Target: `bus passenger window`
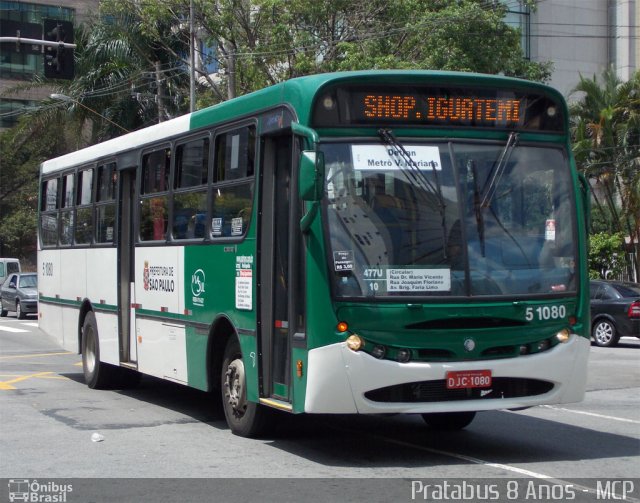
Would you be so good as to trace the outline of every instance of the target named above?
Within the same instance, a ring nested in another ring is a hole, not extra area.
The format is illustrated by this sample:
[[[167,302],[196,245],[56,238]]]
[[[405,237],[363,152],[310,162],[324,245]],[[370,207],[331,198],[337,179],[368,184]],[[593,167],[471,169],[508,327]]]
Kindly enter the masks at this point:
[[[74,174],[69,174],[62,177],[62,204],[60,234],[60,245],[71,245],[73,242],[74,218],[73,203],[74,205]]]
[[[53,246],[57,245],[58,229],[58,202],[59,198],[58,191],[59,179],[55,178],[43,182],[42,191],[40,227],[40,231],[41,241],[43,246]]]
[[[213,192],[211,231],[211,238],[243,236],[247,231],[252,210],[254,182],[255,142],[255,128],[251,126],[230,131],[220,135],[216,138],[215,149],[215,173],[216,177]]]
[[[142,162],[142,181],[140,191],[140,241],[157,241],[166,239],[168,219],[168,185],[171,157],[171,149],[163,148],[143,155]]]
[[[116,163],[112,162],[105,165],[98,166],[97,171],[96,217],[96,222],[95,237],[96,243],[114,243],[115,217],[115,201],[117,178]]]
[[[167,203],[168,197],[166,196],[143,198],[140,205],[140,239],[143,241],[160,240],[164,240],[166,235],[168,210]]]
[[[201,138],[176,147],[176,161],[174,183],[172,234],[174,240],[191,239],[201,239],[205,236],[207,204],[208,164],[209,156],[209,138]]]
[[[78,170],[76,197],[76,217],[75,244],[90,244],[93,233],[92,189],[93,181],[93,169]]]

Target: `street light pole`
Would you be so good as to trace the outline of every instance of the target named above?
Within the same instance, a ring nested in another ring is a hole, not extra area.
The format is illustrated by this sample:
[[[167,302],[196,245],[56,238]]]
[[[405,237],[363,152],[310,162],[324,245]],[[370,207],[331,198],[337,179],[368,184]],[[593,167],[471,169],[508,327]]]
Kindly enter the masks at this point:
[[[126,129],[93,109],[85,105],[76,99],[73,98],[66,95],[54,93],[50,95],[51,100],[52,99],[75,103],[95,114],[99,116],[113,125],[117,127],[126,133],[131,132]]]
[[[194,21],[194,4],[193,0],[190,0],[189,28],[190,48],[190,112],[194,113],[195,109],[195,44]]]

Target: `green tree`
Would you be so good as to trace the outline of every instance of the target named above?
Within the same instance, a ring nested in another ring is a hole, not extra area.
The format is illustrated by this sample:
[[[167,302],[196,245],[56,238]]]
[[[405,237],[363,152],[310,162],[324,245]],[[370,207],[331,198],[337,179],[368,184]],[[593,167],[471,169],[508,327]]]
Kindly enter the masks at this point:
[[[589,246],[589,274],[592,279],[606,278],[608,274],[614,277],[618,276],[624,268],[624,236],[620,233],[613,234],[603,233],[596,233],[591,236]]]
[[[68,140],[62,127],[53,127],[41,116],[36,118],[23,117],[17,126],[0,134],[0,151],[2,155],[0,162],[0,252],[3,256],[15,256],[33,263],[35,259],[36,241],[36,218],[38,194],[38,175],[40,163],[49,158],[68,152]],[[64,118],[60,111],[55,109],[47,114],[47,119],[53,118],[53,124],[63,124]]]
[[[545,81],[549,75],[550,65],[528,62],[522,56],[519,32],[504,23],[505,7],[499,3],[481,0],[266,0],[193,0],[198,37],[217,49],[221,75],[212,76],[198,69],[200,107],[259,89],[286,79],[312,73],[370,68],[440,69],[497,73]],[[71,97],[71,102],[49,100],[3,140],[2,187],[0,218],[5,243],[21,243],[17,233],[22,224],[8,225],[27,217],[34,237],[36,202],[26,198],[31,214],[12,197],[18,189],[37,194],[37,172],[40,161],[122,134],[124,130],[135,130],[188,111],[189,0],[166,0],[162,2],[132,2],[128,0],[103,0],[95,19],[87,29],[79,31],[76,37],[76,79],[70,82],[56,82],[53,91]],[[38,139],[39,146],[22,149],[20,156],[5,156],[4,152],[17,152],[26,138]],[[31,85],[52,85],[37,79]],[[4,229],[16,229],[10,238]]]
[[[211,101],[217,101],[256,90],[283,80],[312,73],[361,69],[413,69],[456,70],[509,75],[542,81],[549,79],[551,64],[530,62],[524,58],[520,45],[520,32],[505,23],[506,5],[478,0],[288,0],[194,0],[196,25],[201,36],[218,49],[220,66],[224,73],[220,81],[201,73],[200,78],[207,81]],[[132,10],[148,29],[169,24],[181,27],[175,32],[187,48],[189,0],[169,0],[161,3],[108,0],[111,9]],[[160,32],[154,31],[153,39],[164,40]]]
[[[638,245],[640,230],[640,71],[627,82],[622,82],[611,68],[603,72],[601,84],[595,76],[591,79],[582,77],[573,92],[580,95],[580,99],[571,105],[571,122],[574,153],[578,167],[592,183],[595,216],[591,221],[597,223],[599,227],[592,226],[592,231],[605,231],[612,235],[618,233],[628,236],[631,244],[635,244],[635,270],[640,271],[640,251]],[[628,267],[629,275],[633,269],[629,262]]]
[[[136,13],[112,8],[110,2],[105,2],[99,17],[88,28],[76,59],[76,79],[60,90],[83,105],[71,102],[68,110],[84,123],[89,122],[94,125],[89,143],[94,143],[123,134],[125,129],[131,131],[157,123],[185,112],[184,88],[187,82],[178,59],[169,50],[178,43],[171,33],[171,27],[164,25],[150,34]]]

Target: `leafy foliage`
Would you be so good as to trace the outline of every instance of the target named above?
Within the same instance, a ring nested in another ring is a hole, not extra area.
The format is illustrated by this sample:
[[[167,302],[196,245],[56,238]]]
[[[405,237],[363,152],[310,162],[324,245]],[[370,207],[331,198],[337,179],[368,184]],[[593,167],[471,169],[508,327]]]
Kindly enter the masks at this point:
[[[194,0],[196,25],[199,34],[209,45],[218,47],[218,63],[224,72],[221,79],[200,73],[201,82],[206,82],[212,101],[218,101],[253,91],[286,79],[313,73],[365,69],[434,69],[497,73],[542,81],[549,79],[551,64],[526,61],[520,46],[520,32],[504,23],[506,7],[499,3],[480,0],[288,0]],[[107,5],[111,11],[133,13],[144,25],[147,34],[168,50],[166,40],[188,42],[187,18],[189,11],[189,0],[168,0],[162,3],[140,2],[133,3],[126,0],[108,0]],[[177,27],[169,39],[157,28],[168,25]]]
[[[571,122],[575,156],[578,167],[592,183],[595,218],[593,222],[599,223],[598,230],[604,230],[612,235],[619,233],[630,237],[630,243],[635,243],[635,270],[640,272],[640,250],[637,243],[640,238],[640,72],[636,72],[628,82],[622,82],[611,68],[603,73],[601,83],[595,76],[591,79],[582,77],[574,92],[581,94],[581,99],[573,104],[571,110]],[[630,262],[627,266],[629,271],[633,269]]]
[[[63,128],[50,126],[56,123],[60,124],[63,119],[58,110],[47,114],[47,119],[53,118],[54,122],[50,123],[46,120],[35,120],[25,117],[15,127],[0,134],[0,150],[2,154],[0,170],[0,253],[4,256],[14,256],[28,259],[33,262],[35,255],[36,218],[38,194],[38,175],[40,163],[48,158],[63,154],[68,150]]]
[[[276,0],[193,0],[195,30],[208,47],[216,47],[220,74],[212,75],[198,69],[198,107],[202,107],[291,78],[317,72],[383,68],[459,70],[502,74],[544,81],[549,77],[550,65],[530,62],[522,57],[519,32],[504,23],[505,7],[500,3],[480,0]],[[70,97],[70,101],[44,101],[40,110],[26,117],[16,128],[0,136],[3,155],[0,173],[0,221],[3,253],[35,249],[38,165],[44,160],[92,144],[188,111],[189,19],[190,0],[166,0],[162,2],[132,2],[128,0],[103,0],[94,21],[85,29],[76,30],[76,79],[70,82],[45,82],[37,78],[31,86],[54,85],[53,92]],[[198,54],[199,63],[208,63],[202,54]],[[532,8],[535,0],[527,0]]]
[[[589,258],[589,274],[592,279],[605,278],[609,275],[616,278],[622,271],[624,267],[624,236],[620,233],[613,234],[603,233],[592,234],[590,241]]]

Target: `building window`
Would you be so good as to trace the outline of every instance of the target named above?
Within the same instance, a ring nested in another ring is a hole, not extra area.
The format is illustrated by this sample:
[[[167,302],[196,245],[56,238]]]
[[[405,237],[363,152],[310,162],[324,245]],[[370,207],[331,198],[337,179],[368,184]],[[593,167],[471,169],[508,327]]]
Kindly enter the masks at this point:
[[[0,128],[9,128],[16,125],[21,115],[33,107],[39,106],[36,102],[23,100],[0,99]],[[0,70],[0,71],[4,78],[4,73]]]
[[[519,29],[521,36],[521,47],[525,58],[529,59],[531,58],[530,35],[530,10],[523,0],[500,0],[507,6],[507,13],[505,17],[505,23],[509,26],[513,28]]]

